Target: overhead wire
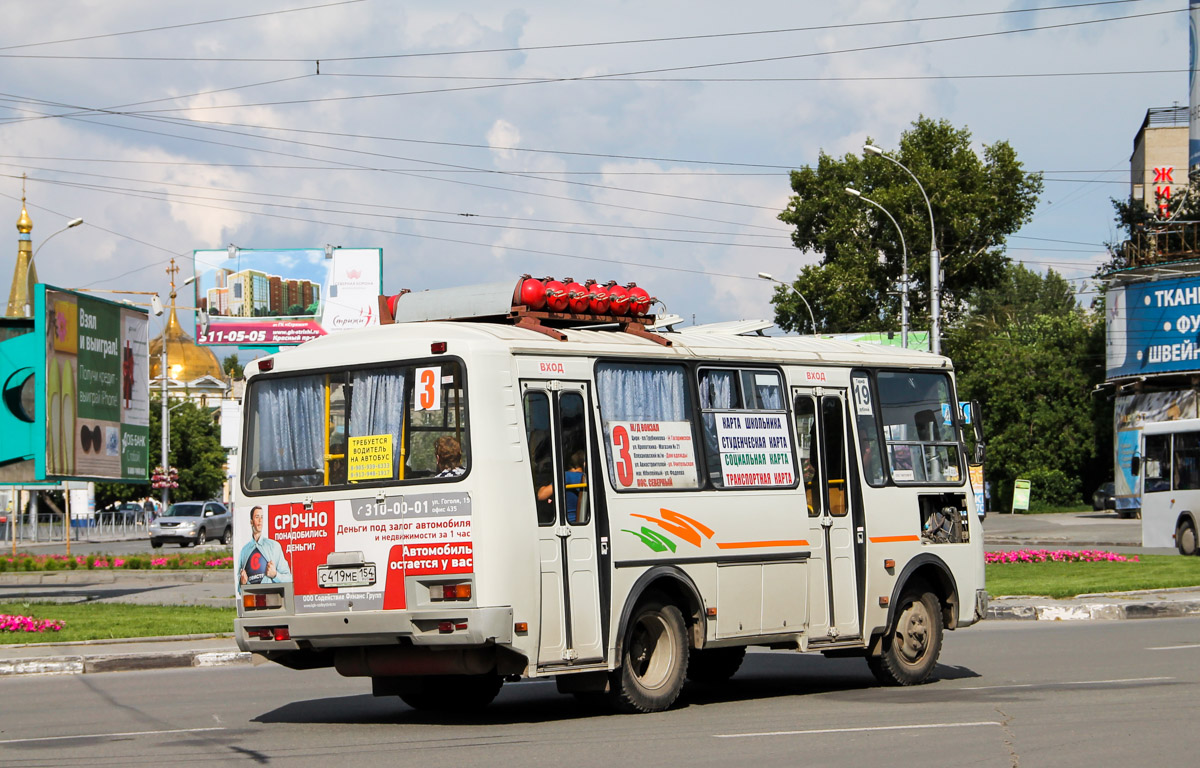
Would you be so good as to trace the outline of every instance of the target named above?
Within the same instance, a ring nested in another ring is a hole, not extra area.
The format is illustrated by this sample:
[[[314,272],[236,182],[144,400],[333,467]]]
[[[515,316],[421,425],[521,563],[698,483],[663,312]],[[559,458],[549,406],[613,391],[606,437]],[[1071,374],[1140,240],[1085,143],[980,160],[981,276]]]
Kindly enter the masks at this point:
[[[338,62],[392,60],[414,58],[490,54],[524,53],[536,51],[701,40],[737,37],[861,28],[867,27],[1031,13],[1101,6],[1123,5],[1144,0],[1098,0],[1098,1],[1062,5],[921,17],[910,17],[886,20],[734,32],[576,43],[565,43],[485,49],[346,56],[266,57],[228,57],[88,56],[0,54],[0,57],[103,60],[241,63],[306,63],[315,61]]]

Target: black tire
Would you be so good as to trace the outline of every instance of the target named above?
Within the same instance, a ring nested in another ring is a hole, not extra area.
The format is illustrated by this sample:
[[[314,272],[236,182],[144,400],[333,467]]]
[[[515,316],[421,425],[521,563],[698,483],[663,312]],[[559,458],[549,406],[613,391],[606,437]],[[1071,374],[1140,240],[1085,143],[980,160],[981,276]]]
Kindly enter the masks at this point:
[[[709,684],[722,683],[732,678],[739,669],[745,657],[746,650],[744,646],[709,649],[695,649],[690,652],[686,678],[694,682]]]
[[[611,701],[618,711],[629,713],[645,713],[665,710],[675,702],[682,688],[688,666],[689,650],[684,619],[680,609],[657,597],[648,597],[634,610],[626,630],[619,667],[611,673]]]
[[[479,675],[447,675],[416,677],[405,681],[399,697],[405,704],[419,711],[446,713],[466,713],[481,711],[494,700],[503,683],[503,678],[494,674]]]
[[[163,541],[156,539],[151,539],[151,544],[152,548],[157,549],[161,549],[163,545]]]
[[[221,544],[225,546],[229,546],[232,541],[232,533],[231,529],[227,527],[224,531],[221,538]]]
[[[881,656],[867,656],[868,666],[879,682],[885,685],[906,686],[920,684],[929,680],[936,665],[943,639],[943,623],[939,600],[931,592],[920,590],[907,590],[902,596],[896,608],[894,625],[883,639]]]
[[[1176,532],[1176,545],[1180,555],[1191,556],[1197,555],[1200,548],[1198,548],[1197,533],[1195,526],[1191,521],[1186,519],[1181,521]]]
[[[201,528],[198,532],[195,540],[193,545],[200,546],[204,545],[207,541],[207,537],[205,529]]]

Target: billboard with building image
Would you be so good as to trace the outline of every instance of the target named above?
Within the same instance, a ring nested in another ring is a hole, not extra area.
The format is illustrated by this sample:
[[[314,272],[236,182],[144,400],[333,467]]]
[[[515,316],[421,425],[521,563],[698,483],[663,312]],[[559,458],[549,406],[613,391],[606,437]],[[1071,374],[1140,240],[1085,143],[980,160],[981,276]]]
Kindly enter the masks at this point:
[[[373,248],[241,249],[233,247],[222,250],[194,250],[196,329],[197,342],[205,345],[270,346],[295,345],[332,332],[378,324],[378,297],[382,291],[382,250]]]

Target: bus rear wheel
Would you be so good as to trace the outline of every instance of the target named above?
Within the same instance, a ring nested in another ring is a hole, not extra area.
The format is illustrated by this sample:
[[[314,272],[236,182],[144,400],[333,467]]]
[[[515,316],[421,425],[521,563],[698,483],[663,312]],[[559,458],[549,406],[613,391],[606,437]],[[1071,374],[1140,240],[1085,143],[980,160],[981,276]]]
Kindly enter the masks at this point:
[[[878,681],[885,685],[907,686],[925,683],[932,674],[940,654],[943,636],[943,622],[938,598],[930,592],[921,590],[906,590],[899,601],[893,626],[883,639],[881,655],[867,657],[868,666]]]
[[[447,713],[459,713],[476,712],[488,706],[498,694],[503,682],[500,676],[492,674],[480,675],[445,675],[414,677],[407,680],[399,694],[399,698],[407,705],[419,711]]]
[[[616,710],[629,713],[647,713],[665,710],[676,700],[682,688],[688,664],[689,649],[683,616],[679,609],[659,598],[651,597],[640,604],[632,615],[624,640],[620,666],[612,674],[611,697]]]
[[[1195,527],[1190,520],[1185,520],[1180,523],[1176,533],[1176,542],[1177,548],[1181,555],[1193,556],[1198,553],[1198,547],[1197,532]]]

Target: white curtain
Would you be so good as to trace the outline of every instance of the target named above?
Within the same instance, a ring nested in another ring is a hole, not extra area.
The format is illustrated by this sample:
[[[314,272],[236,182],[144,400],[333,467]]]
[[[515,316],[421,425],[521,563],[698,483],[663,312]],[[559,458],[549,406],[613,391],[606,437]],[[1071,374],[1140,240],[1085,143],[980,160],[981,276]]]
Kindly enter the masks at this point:
[[[707,409],[725,410],[734,407],[734,396],[735,386],[734,373],[730,371],[709,370],[703,372],[700,380],[699,389],[701,407]]]
[[[686,387],[684,369],[677,366],[655,366],[602,364],[597,368],[597,387],[603,421],[683,421],[688,419]]]
[[[404,405],[404,379],[402,368],[383,371],[362,371],[353,373],[350,380],[352,384],[348,436],[357,437],[372,435],[391,434],[393,439],[392,459],[393,463],[393,477],[395,477],[399,461],[405,410]]]
[[[325,429],[323,407],[323,379],[317,375],[296,378],[265,381],[257,386],[254,404],[258,425],[260,454],[258,464],[260,475],[274,472],[302,470],[309,474],[284,476],[279,481],[279,486],[307,486],[320,484],[323,479],[322,437]]]

